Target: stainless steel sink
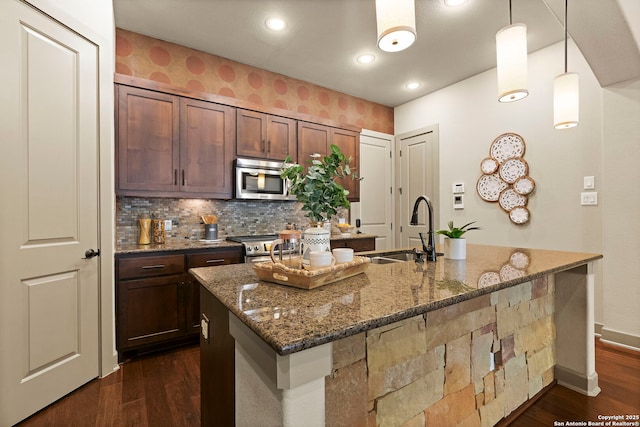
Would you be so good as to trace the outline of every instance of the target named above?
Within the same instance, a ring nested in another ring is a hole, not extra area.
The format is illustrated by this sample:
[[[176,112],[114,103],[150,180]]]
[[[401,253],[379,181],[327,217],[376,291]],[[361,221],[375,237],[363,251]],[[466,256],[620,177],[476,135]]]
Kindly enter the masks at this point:
[[[373,254],[369,255],[372,263],[377,264],[385,264],[412,261],[416,258],[413,250],[402,250],[400,251],[393,251]]]

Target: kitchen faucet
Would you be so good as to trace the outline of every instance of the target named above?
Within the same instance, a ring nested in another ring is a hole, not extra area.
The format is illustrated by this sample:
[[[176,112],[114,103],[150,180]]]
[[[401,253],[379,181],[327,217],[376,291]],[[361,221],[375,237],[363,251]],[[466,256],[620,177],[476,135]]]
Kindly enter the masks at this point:
[[[419,233],[424,253],[426,254],[427,261],[437,261],[437,256],[435,248],[435,239],[433,227],[433,211],[432,204],[428,197],[422,195],[417,198],[414,205],[410,223],[412,226],[418,225],[418,209],[419,205],[422,200],[426,202],[428,210],[428,240],[426,246],[423,238],[423,234]]]

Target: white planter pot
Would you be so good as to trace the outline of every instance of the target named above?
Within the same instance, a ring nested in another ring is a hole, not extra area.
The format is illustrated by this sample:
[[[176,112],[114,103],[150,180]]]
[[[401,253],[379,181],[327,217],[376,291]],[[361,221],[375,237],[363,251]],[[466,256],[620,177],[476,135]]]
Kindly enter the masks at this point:
[[[446,259],[461,260],[466,259],[466,239],[462,238],[453,239],[451,238],[445,238],[444,245],[444,256]]]

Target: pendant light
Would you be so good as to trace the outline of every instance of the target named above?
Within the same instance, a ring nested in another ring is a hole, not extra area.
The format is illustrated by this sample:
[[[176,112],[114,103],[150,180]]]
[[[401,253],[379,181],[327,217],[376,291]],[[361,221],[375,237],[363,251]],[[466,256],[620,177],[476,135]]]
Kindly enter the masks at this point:
[[[412,45],[416,38],[415,9],[414,0],[376,0],[376,13],[378,40],[378,47],[382,50],[388,52],[397,52],[405,49]]]
[[[498,102],[511,102],[519,100],[528,95],[527,84],[527,28],[525,24],[513,24],[512,19],[511,0],[509,0],[509,26],[502,28],[496,35],[497,70],[498,84]]]
[[[554,127],[557,129],[565,129],[577,126],[579,123],[579,77],[577,73],[571,73],[567,72],[567,41],[568,37],[567,26],[567,18],[568,0],[565,0],[564,29],[564,73],[556,77],[554,81]]]

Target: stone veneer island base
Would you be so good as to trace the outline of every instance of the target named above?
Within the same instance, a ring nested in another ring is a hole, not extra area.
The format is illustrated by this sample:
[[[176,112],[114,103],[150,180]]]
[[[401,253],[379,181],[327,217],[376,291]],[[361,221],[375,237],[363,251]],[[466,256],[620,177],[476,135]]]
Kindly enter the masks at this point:
[[[209,340],[202,340],[203,425],[214,425],[208,410],[228,399],[236,410],[222,424],[218,414],[215,425],[282,425],[403,426],[448,425],[493,426],[555,381],[591,396],[599,393],[593,347],[593,263],[600,255],[470,245],[467,261],[440,260],[434,264],[407,263],[371,266],[364,274],[318,290],[306,291],[258,281],[249,265],[191,270],[201,283],[202,309],[206,319],[215,319]],[[226,368],[234,370],[234,385],[215,384]],[[225,348],[211,349],[215,341],[228,343]]]

